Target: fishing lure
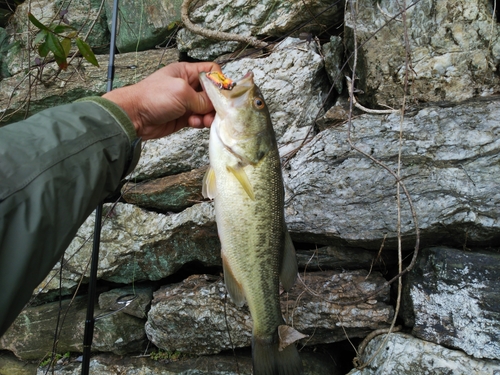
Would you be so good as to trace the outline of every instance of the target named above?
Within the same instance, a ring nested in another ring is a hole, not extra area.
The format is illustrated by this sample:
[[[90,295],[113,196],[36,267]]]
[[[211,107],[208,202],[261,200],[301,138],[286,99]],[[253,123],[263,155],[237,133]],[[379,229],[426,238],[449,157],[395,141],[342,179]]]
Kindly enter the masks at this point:
[[[221,89],[228,90],[232,90],[232,88],[237,84],[234,82],[230,79],[224,76],[223,73],[217,71],[213,71],[213,72],[206,73],[207,78],[208,78]]]

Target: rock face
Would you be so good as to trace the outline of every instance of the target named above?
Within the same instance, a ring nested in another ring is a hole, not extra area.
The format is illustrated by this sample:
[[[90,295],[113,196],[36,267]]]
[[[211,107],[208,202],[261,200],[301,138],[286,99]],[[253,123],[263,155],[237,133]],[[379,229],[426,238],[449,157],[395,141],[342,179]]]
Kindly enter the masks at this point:
[[[408,306],[405,323],[409,326],[413,326],[412,334],[419,338],[449,347],[460,349],[476,358],[500,359],[500,291],[497,284],[500,279],[500,254],[494,253],[462,251],[450,248],[438,247],[426,249],[422,253],[416,266],[405,282]]]
[[[362,115],[352,121],[351,140],[359,149],[387,165],[391,170],[396,171],[399,146],[399,133],[402,128],[401,153],[401,176],[411,196],[419,220],[418,224],[423,238],[430,242],[448,241],[459,246],[465,244],[498,244],[500,220],[498,215],[500,175],[496,172],[500,157],[500,141],[496,135],[500,130],[500,103],[496,100],[485,102],[481,101],[448,107],[430,106],[405,117],[402,123],[399,114],[383,117],[379,115]],[[303,242],[335,243],[340,240],[357,246],[378,248],[385,235],[387,245],[395,242],[397,224],[397,214],[394,199],[396,190],[394,178],[384,169],[350,147],[347,141],[347,125],[324,130],[298,152],[284,172],[286,190],[290,199],[286,210],[288,226],[294,239]],[[406,198],[402,198],[402,236],[408,240],[414,238],[415,226]],[[332,208],[325,212],[324,207]]]
[[[60,311],[58,302],[50,303],[25,309],[9,329],[0,339],[0,348],[10,350],[18,357],[25,360],[40,360],[50,353],[53,347],[54,333],[57,328],[58,316],[61,310],[60,322],[62,328],[57,345],[58,352],[82,352],[84,328],[87,304],[87,297],[78,297],[72,303],[68,300],[62,302]],[[93,350],[114,353],[120,355],[145,349],[147,341],[144,329],[145,319],[140,319],[122,312],[111,314],[107,311],[96,309],[96,317],[103,317],[96,320],[93,344]]]
[[[163,286],[155,293],[145,330],[150,340],[158,347],[170,351],[178,351],[194,355],[213,354],[236,347],[246,347],[250,345],[252,325],[250,314],[247,308],[238,308],[229,300],[221,278],[194,276],[179,284]],[[393,313],[393,308],[387,304],[389,296],[389,288],[369,302],[343,306],[339,304],[352,301],[379,288],[384,286],[384,279],[376,274],[368,276],[366,272],[354,271],[347,273],[332,271],[309,273],[300,280],[288,294],[283,294],[281,301],[286,322],[309,337],[303,340],[304,344],[310,345],[344,340],[346,336],[351,337],[363,337],[369,330],[387,327]]]
[[[118,17],[118,26],[116,44],[118,50],[122,53],[152,49],[161,44],[166,45],[168,40],[168,35],[172,36],[176,26],[176,22],[180,21],[180,6],[183,0],[163,1],[148,1],[147,4],[140,2],[126,0],[120,2],[120,11]],[[108,28],[111,29],[111,24],[113,5],[113,0],[107,0],[105,3],[105,9],[108,22]]]
[[[205,2],[198,8],[191,12],[190,18],[192,22],[206,28],[214,30],[235,33],[242,35],[261,35],[280,36],[293,34],[297,36],[300,32],[316,33],[324,29],[324,24],[340,24],[342,20],[342,14],[343,2],[339,2],[324,0],[291,0],[284,2],[262,1],[255,6],[249,6],[245,1],[215,0],[210,0]],[[235,42],[218,42],[198,36],[187,30],[183,29],[179,33],[177,40],[179,44],[179,49],[194,58],[208,60],[213,59],[222,54],[235,51],[241,43]],[[310,22],[312,17],[314,21]]]
[[[413,100],[428,102],[445,101],[459,102],[475,96],[491,94],[500,88],[500,80],[496,72],[496,68],[500,60],[500,28],[493,16],[490,2],[486,0],[433,1],[425,0],[407,4],[406,14],[401,15],[403,4],[389,0],[374,2],[369,0],[356,3],[355,11],[348,5],[345,19],[351,53],[354,48],[354,38],[359,48],[356,73],[360,79],[358,86],[365,93],[358,98],[371,104],[384,105],[400,108],[404,94]],[[409,74],[409,87],[406,93],[404,89],[405,74]],[[410,66],[406,66],[407,51],[411,58]]]
[[[213,216],[213,206],[209,203],[204,203],[185,210],[178,214],[165,215],[143,210],[134,205],[118,203],[114,206],[110,204],[105,207],[107,218],[103,220],[98,278],[104,280],[119,283],[130,283],[147,280],[160,280],[175,273],[184,265],[191,262],[197,262],[209,267],[221,265],[220,256],[220,248]],[[62,287],[71,292],[77,285],[81,277],[87,277],[89,271],[84,272],[91,253],[91,244],[89,240],[92,236],[95,216],[91,215],[81,227],[76,237],[70,245],[65,256],[65,265],[62,277]],[[37,292],[43,294],[60,289],[57,266],[40,285]]]
[[[295,38],[288,38],[268,56],[260,59],[244,58],[224,65],[223,70],[226,75],[239,79],[250,70],[254,72],[256,82],[261,90],[268,106],[280,148],[280,154],[284,155],[298,147],[310,134],[312,124],[315,118],[323,112],[324,101],[329,83],[323,69],[323,61],[314,44],[310,44]],[[208,131],[200,131],[196,129],[184,129],[168,137],[158,140],[148,141],[144,147],[141,158],[135,170],[129,177],[132,181],[156,178],[179,173],[202,167],[208,164]]]
[[[288,323],[309,336],[299,344],[307,373],[345,373],[351,370],[354,354],[345,336],[359,341],[373,330],[388,327],[397,306],[386,282],[396,274],[398,245],[406,267],[417,244],[416,226],[420,235],[420,254],[413,270],[404,279],[404,299],[398,320],[404,322],[403,333],[390,335],[374,362],[355,374],[497,374],[499,364],[500,300],[498,295],[500,230],[500,140],[500,75],[500,28],[490,0],[422,0],[408,3],[393,1],[275,0],[193,1],[189,15],[194,24],[210,29],[255,36],[269,45],[256,51],[234,42],[221,42],[194,35],[185,29],[175,34],[176,48],[161,49],[179,26],[180,1],[121,2],[118,48],[123,53],[116,55],[114,88],[134,83],[166,64],[186,58],[217,59],[226,75],[237,80],[251,69],[269,107],[282,157],[286,199],[286,221],[296,247],[301,278],[291,293],[282,296],[282,308]],[[186,128],[164,139],[144,142],[140,163],[123,187],[120,203],[106,206],[98,274],[99,304],[93,350],[108,353],[92,360],[91,371],[96,374],[147,373],[174,374],[249,373],[250,314],[227,300],[221,278],[220,248],[212,204],[201,199],[201,178],[208,161],[208,130]],[[48,107],[105,92],[108,56],[98,54],[108,49],[111,0],[102,4],[93,0],[69,3],[66,15],[71,25],[94,31],[88,35],[101,67],[94,67],[77,56],[62,73],[54,63],[34,64],[38,51],[34,26],[26,29],[28,9],[45,23],[60,22],[59,3],[42,0],[21,5],[6,29],[0,29],[1,77],[13,75],[0,81],[0,127]],[[40,359],[52,350],[59,307],[56,296],[62,295],[64,310],[78,284],[86,285],[94,216],[90,217],[82,226],[60,263],[34,292],[35,297],[0,341],[0,350],[9,350],[24,359]],[[64,320],[57,351],[80,352],[86,297],[77,296]],[[348,94],[342,77],[356,73],[354,96],[366,107],[401,106],[405,98],[405,111],[383,115],[360,109]],[[80,362],[71,361],[54,371],[59,375],[80,374]],[[408,191],[416,217],[411,213],[409,199],[401,192],[401,212],[396,201],[398,179]],[[363,362],[374,353],[384,337],[375,337],[361,356]],[[134,357],[148,348],[169,365]],[[380,286],[384,293],[353,305],[348,303]],[[235,346],[238,362],[218,354]],[[342,371],[317,354],[334,355]]]
[[[402,374],[409,375],[442,374],[451,374],[455,375],[464,374],[497,374],[500,370],[500,361],[472,359],[461,351],[455,351],[432,343],[417,339],[410,335],[401,333],[395,333],[388,336],[382,335],[375,338],[369,343],[361,359],[363,364],[376,355],[367,367],[362,370],[353,370],[348,375]],[[382,349],[377,354],[376,351],[381,347]]]
[[[69,103],[83,97],[104,94],[106,91],[108,55],[96,55],[99,67],[94,66],[82,59],[79,64],[70,65],[66,71],[59,72],[55,63],[50,63],[44,67],[43,74],[40,81],[34,81],[31,86],[22,85],[27,77],[17,74],[1,81],[0,100],[1,105],[0,110],[0,124],[22,120],[25,114],[30,115],[52,106]],[[177,61],[177,51],[150,51],[138,54],[133,53],[116,55],[116,65],[114,83],[115,88],[131,84],[145,78],[157,69],[160,61],[167,64]],[[138,61],[140,61],[140,69],[136,69]],[[53,80],[56,73],[59,80]],[[27,99],[31,103],[27,106]]]
[[[90,363],[90,374],[95,375],[140,375],[144,374],[167,375],[231,375],[250,374],[252,368],[250,355],[233,355],[205,356],[197,358],[170,358],[168,354],[160,352],[150,357],[158,357],[158,359],[131,357],[118,359],[108,355],[102,354],[94,356]],[[302,357],[306,375],[340,375],[331,359],[319,354],[305,353]],[[54,371],[53,375],[81,375],[81,363],[74,361],[65,366],[61,366]],[[39,368],[36,375],[46,375],[46,368]]]

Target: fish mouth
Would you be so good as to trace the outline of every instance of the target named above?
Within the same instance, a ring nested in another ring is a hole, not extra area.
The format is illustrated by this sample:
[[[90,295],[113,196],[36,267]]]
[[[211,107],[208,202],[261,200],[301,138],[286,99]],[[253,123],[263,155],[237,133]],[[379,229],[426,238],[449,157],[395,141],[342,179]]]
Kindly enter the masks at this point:
[[[235,82],[231,89],[222,87],[207,76],[208,72],[201,72],[199,76],[203,88],[214,105],[216,112],[222,115],[227,111],[226,107],[239,107],[244,105],[247,101],[248,96],[251,94],[255,86],[254,81],[254,75],[252,71],[248,71],[243,78]]]

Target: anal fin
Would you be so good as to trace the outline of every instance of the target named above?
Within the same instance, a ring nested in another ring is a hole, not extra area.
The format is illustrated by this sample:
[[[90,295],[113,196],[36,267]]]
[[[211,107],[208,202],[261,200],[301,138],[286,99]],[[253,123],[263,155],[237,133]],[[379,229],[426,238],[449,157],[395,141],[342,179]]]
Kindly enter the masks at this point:
[[[222,254],[223,271],[226,288],[231,299],[239,307],[243,306],[246,300],[243,289],[242,288],[235,278],[233,273],[229,265],[226,260],[226,258]]]
[[[284,247],[281,261],[280,270],[280,280],[283,287],[286,291],[290,290],[294,284],[296,280],[298,271],[295,249],[289,233],[285,226],[285,236]]]

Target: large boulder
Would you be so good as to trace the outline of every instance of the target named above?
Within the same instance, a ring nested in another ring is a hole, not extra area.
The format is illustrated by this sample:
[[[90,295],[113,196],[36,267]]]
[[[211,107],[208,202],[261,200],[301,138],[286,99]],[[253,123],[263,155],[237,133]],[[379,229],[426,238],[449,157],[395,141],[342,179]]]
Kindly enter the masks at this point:
[[[17,319],[0,339],[0,349],[12,351],[17,357],[26,360],[39,360],[50,354],[54,347],[54,334],[58,332],[56,349],[58,353],[75,352],[81,352],[83,348],[84,327],[86,318],[87,302],[87,297],[78,297],[73,300],[65,300],[61,303],[57,302],[48,303],[43,305],[25,308]],[[146,348],[147,340],[144,329],[145,319],[141,319],[122,312],[111,313],[96,308],[95,313],[96,319],[92,348],[97,351],[110,352],[120,355],[140,351]]]
[[[0,103],[3,103],[0,113],[0,125],[22,120],[26,116],[32,115],[46,108],[68,103],[87,96],[103,95],[106,91],[109,55],[96,55],[99,68],[80,58],[74,60],[68,67],[67,71],[60,71],[55,62],[44,66],[43,75],[29,85],[25,75],[20,74],[0,80]],[[159,68],[159,61],[169,64],[178,60],[177,52],[173,50],[167,51],[157,51],[121,54],[115,57],[116,68],[114,76],[113,87],[117,88],[135,83],[150,75]],[[58,79],[54,80],[55,75]]]
[[[307,44],[299,39],[288,38],[275,48],[270,55],[259,59],[245,58],[225,64],[222,71],[233,80],[241,79],[250,69],[254,72],[256,83],[261,90],[268,106],[280,148],[280,154],[284,155],[294,150],[306,139],[314,133],[313,128],[316,117],[323,112],[323,106],[329,83],[323,68],[323,61],[314,44]],[[208,144],[209,132],[190,128],[175,133],[168,137],[147,142],[144,146],[141,158],[135,170],[129,177],[133,180],[151,179],[178,173],[201,167],[208,164]]]
[[[217,235],[211,203],[202,203],[176,214],[163,214],[146,211],[134,205],[119,203],[114,206],[110,204],[105,205],[103,222],[98,270],[98,279],[119,283],[128,284],[146,280],[160,280],[175,273],[185,264],[193,262],[209,267],[221,265],[220,254],[220,245]],[[81,227],[66,251],[64,259],[64,267],[60,278],[59,273],[61,268],[59,262],[34,292],[48,298],[57,293],[62,286],[62,294],[68,294],[74,290],[82,278],[87,283],[89,272],[87,265],[91,254],[91,240],[93,232],[95,216],[91,215]]]
[[[198,26],[206,29],[233,33],[248,36],[252,35],[257,36],[266,35],[276,37],[280,37],[292,35],[297,36],[301,33],[319,33],[326,30],[326,24],[338,24],[342,23],[344,1],[314,0],[262,1],[255,5],[250,5],[245,2],[228,0],[208,0],[197,8],[190,11],[190,20]],[[240,46],[239,42],[216,41],[197,35],[186,29],[182,29],[177,36],[178,48],[193,58],[208,60],[214,59],[222,54],[234,51]]]
[[[116,45],[120,53],[149,50],[161,46],[166,46],[174,37],[174,33],[180,20],[180,11],[182,0],[172,0],[168,1],[154,0],[150,0],[146,2],[141,2],[130,0],[122,0],[119,4]],[[107,0],[105,3],[105,13],[107,17],[109,31],[112,27],[111,20],[112,20],[113,0]]]
[[[500,220],[498,214],[500,198],[497,192],[500,184],[500,141],[497,135],[500,131],[500,103],[493,98],[451,106],[430,106],[401,118],[400,114],[383,115],[362,115],[352,120],[350,132],[353,144],[369,157],[353,149],[348,142],[348,124],[324,130],[302,148],[283,171],[288,200],[286,210],[288,226],[295,241],[327,244],[346,243],[357,246],[379,248],[385,237],[385,248],[396,248],[398,218],[396,199],[396,180],[387,170],[368,157],[382,162],[392,171],[397,171],[399,148],[401,147],[401,178],[412,199],[423,243],[439,243],[443,241],[461,246],[465,243],[472,245],[497,245],[500,238]],[[415,237],[415,224],[407,198],[401,193],[401,233],[406,247],[411,248]]]
[[[389,374],[412,375],[445,374],[459,375],[464,374],[474,374],[481,375],[490,374],[494,375],[500,372],[500,361],[488,360],[478,360],[470,357],[460,351],[452,350],[439,345],[418,339],[410,335],[402,333],[395,333],[388,335],[380,335],[371,340],[359,359],[360,364],[369,364],[361,370],[353,370],[347,375],[368,375]]]
[[[356,38],[358,50],[356,73],[359,78],[355,85],[365,93],[359,96],[360,100],[372,105],[401,107],[404,95],[410,102],[419,101],[430,102],[445,101],[458,102],[480,95],[487,95],[499,90],[500,84],[497,68],[500,61],[500,27],[494,16],[490,0],[449,0],[441,1],[425,0],[405,3],[409,6],[403,15],[403,3],[391,0],[374,1],[370,0],[363,0],[356,3],[355,8],[348,6],[345,17],[347,43],[352,54]],[[408,88],[405,93],[404,86],[406,73],[409,76]]]
[[[389,295],[389,287],[378,273],[369,274],[365,271],[342,272],[338,271],[310,272],[301,277],[289,293],[284,293],[281,298],[282,311],[287,322],[301,332],[310,336],[303,342],[309,345],[341,341],[348,337],[363,337],[373,329],[387,327],[394,312],[392,306],[388,305]],[[230,301],[221,278],[195,275],[178,284],[166,285],[155,292],[146,327],[147,336],[157,347],[171,351],[175,350],[195,355],[216,353],[233,348],[250,346],[251,342],[252,320],[247,307],[239,308]],[[348,304],[352,301],[379,288],[384,288],[380,295],[364,303]]]
[[[444,247],[426,248],[420,255],[417,264],[405,280],[405,307],[403,314],[407,326],[413,327],[412,333],[417,337],[449,347],[460,349],[469,355],[478,358],[500,359],[500,291],[497,284],[500,279],[500,256],[499,252],[467,251]]]

